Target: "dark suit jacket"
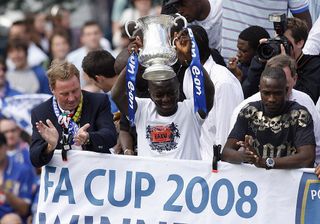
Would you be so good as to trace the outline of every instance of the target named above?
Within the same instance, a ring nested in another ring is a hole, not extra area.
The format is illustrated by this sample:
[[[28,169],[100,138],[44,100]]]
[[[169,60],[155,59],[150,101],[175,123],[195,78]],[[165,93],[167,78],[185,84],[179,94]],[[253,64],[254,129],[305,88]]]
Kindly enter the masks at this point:
[[[110,153],[109,148],[113,147],[116,143],[116,130],[113,121],[113,117],[110,111],[110,103],[107,95],[105,94],[89,93],[91,92],[82,91],[83,95],[83,107],[80,119],[80,128],[87,123],[91,124],[88,130],[90,138],[89,144],[83,146],[83,150],[106,153]],[[61,125],[58,124],[57,118],[54,112],[52,104],[52,97],[50,99],[34,108],[31,113],[31,121],[33,126],[32,141],[30,148],[30,156],[32,164],[37,167],[40,167],[47,164],[51,159],[54,153],[48,154],[42,153],[47,147],[48,144],[40,135],[35,125],[36,122],[41,121],[45,122],[46,119],[49,119],[57,129],[59,134],[59,139],[57,149],[62,149],[61,140],[63,131]]]
[[[320,55],[303,55],[297,63],[297,68],[298,78],[295,87],[293,88],[301,91],[304,92],[310,96],[316,105],[320,95]]]

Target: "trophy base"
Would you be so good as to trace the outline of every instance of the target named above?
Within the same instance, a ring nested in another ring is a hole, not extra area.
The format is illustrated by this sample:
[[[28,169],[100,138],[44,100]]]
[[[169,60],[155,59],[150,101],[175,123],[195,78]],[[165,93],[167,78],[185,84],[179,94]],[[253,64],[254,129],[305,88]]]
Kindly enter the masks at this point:
[[[173,69],[173,68],[167,65],[159,64],[153,64],[145,69],[145,71],[142,76],[144,79],[152,81],[158,81],[167,80],[172,78],[176,76],[176,74]]]

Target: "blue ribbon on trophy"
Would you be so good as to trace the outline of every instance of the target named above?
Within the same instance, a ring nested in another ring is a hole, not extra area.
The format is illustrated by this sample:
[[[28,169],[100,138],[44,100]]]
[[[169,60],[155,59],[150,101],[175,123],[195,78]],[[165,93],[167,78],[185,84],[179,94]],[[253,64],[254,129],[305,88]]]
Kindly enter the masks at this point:
[[[187,28],[191,42],[191,53],[192,59],[191,63],[189,67],[192,75],[193,83],[194,106],[194,108],[195,112],[202,111],[206,113],[207,113],[206,102],[205,92],[204,85],[204,77],[202,69],[202,66],[200,62],[200,57],[198,47],[194,38],[193,31],[189,28]]]
[[[130,123],[131,126],[134,126],[135,108],[135,104],[136,88],[135,90],[136,77],[138,69],[139,64],[138,59],[138,54],[133,51],[129,58],[127,63],[126,78],[126,88],[128,100],[128,119]]]

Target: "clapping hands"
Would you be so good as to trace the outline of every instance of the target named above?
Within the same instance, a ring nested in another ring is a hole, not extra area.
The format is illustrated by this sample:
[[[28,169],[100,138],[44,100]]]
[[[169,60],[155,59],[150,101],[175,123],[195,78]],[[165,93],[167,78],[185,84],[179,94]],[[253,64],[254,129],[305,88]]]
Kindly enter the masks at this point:
[[[56,148],[59,138],[59,134],[57,130],[50,120],[48,119],[47,119],[45,124],[43,121],[36,122],[36,127],[39,133],[44,140],[49,144],[50,144],[53,149]]]
[[[261,158],[257,153],[253,146],[253,140],[252,136],[248,135],[246,135],[244,141],[240,141],[236,143],[240,146],[240,147],[238,151],[242,153],[241,155],[242,157],[242,161],[245,162],[252,164],[253,164],[258,167],[261,167],[260,163],[261,159]]]

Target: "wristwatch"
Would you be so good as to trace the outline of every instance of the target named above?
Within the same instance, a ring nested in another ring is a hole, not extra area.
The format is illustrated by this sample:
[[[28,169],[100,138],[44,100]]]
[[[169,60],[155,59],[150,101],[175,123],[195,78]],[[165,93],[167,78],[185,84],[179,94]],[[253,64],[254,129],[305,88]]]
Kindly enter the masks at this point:
[[[266,159],[266,168],[267,170],[271,169],[275,166],[275,162],[274,159],[269,157],[269,158]]]

